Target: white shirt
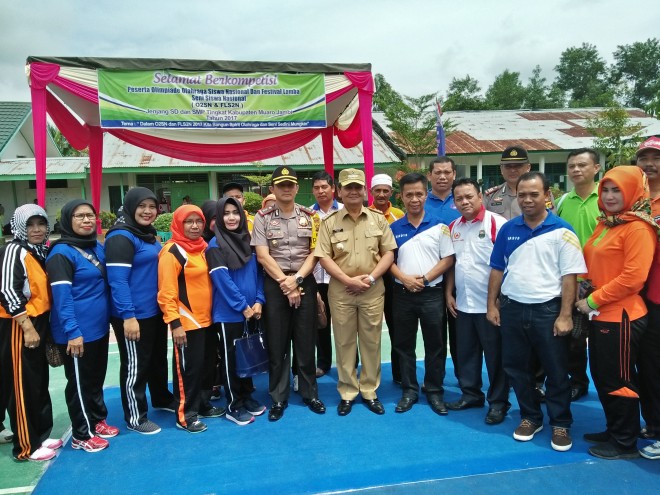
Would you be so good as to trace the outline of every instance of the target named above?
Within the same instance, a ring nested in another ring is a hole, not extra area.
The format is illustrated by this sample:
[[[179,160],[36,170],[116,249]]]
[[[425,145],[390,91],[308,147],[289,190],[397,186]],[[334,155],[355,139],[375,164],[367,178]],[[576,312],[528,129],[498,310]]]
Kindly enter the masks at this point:
[[[449,228],[443,224],[438,224],[418,234],[408,240],[398,248],[397,259],[396,263],[399,269],[405,274],[413,275],[414,274],[421,275],[425,274],[430,270],[442,259],[454,254],[454,250],[449,233]],[[434,286],[442,282],[443,276],[442,274],[434,280],[429,280],[429,286]],[[396,278],[397,284],[402,282]]]
[[[478,314],[487,312],[487,302],[488,284],[491,268],[489,263],[495,239],[506,219],[499,215],[483,209],[479,215],[471,221],[466,221],[464,217],[460,217],[450,224],[450,230],[456,258],[454,268],[456,292],[456,305],[460,312]]]
[[[330,279],[330,275],[322,268],[320,263],[316,263],[313,272],[317,284],[320,283],[329,284]],[[316,210],[321,220],[332,213],[339,210],[343,208],[343,204],[334,200],[330,208],[325,213],[319,206],[317,210],[313,204],[312,208]]]

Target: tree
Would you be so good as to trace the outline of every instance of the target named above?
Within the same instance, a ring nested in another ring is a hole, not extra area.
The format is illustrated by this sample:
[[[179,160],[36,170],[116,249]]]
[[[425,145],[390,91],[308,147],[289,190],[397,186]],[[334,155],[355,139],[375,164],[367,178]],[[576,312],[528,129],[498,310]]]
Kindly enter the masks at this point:
[[[642,42],[636,42],[631,45],[619,45],[613,55],[615,60],[612,72],[612,78],[615,82],[624,86],[623,98],[626,105],[646,109],[649,113],[656,114],[653,108],[660,104],[660,42],[656,37]]]
[[[477,80],[467,75],[461,79],[453,78],[450,84],[447,96],[443,103],[443,108],[445,111],[466,110],[481,110],[485,108],[484,97],[480,94],[481,90]]]
[[[510,72],[507,68],[503,72],[496,77],[493,83],[486,92],[485,97],[485,108],[495,110],[516,110],[521,108],[525,99],[525,89],[520,80],[520,72]]]
[[[374,78],[375,85],[375,89],[373,97],[373,111],[385,112],[387,108],[393,111],[397,108],[400,108],[405,105],[404,101],[402,96],[392,88],[390,84],[386,81],[384,76],[380,74],[376,74]]]
[[[83,150],[78,150],[72,147],[71,145],[57,128],[49,124],[47,126],[48,131],[57,147],[62,155],[66,157],[73,157],[88,156],[89,152],[87,147]]]
[[[595,117],[587,120],[585,128],[595,137],[593,147],[605,154],[608,169],[617,165],[627,163],[634,157],[640,143],[643,139],[639,132],[644,127],[633,123],[625,108],[615,103],[613,103]]]
[[[417,157],[432,154],[436,151],[436,115],[434,108],[436,94],[432,93],[415,98],[403,96],[403,105],[397,104],[384,110],[395,143],[408,153]]]
[[[524,93],[523,108],[534,110],[541,109],[557,108],[556,103],[549,97],[550,89],[546,83],[546,78],[541,76],[541,69],[540,65],[536,65],[529,80],[527,85],[524,89]],[[562,104],[558,107],[563,107],[563,101]]]
[[[606,106],[612,103],[614,98],[614,91],[608,81],[608,74],[605,60],[600,56],[595,45],[584,43],[579,47],[571,47],[562,52],[559,63],[554,70],[559,74],[556,81],[557,89],[567,92],[569,107]]]

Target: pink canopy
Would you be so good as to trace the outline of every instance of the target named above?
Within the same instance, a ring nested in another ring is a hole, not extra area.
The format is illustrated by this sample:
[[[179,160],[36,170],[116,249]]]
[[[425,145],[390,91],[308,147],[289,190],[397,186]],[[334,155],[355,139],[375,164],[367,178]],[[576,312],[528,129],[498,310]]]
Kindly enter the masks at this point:
[[[337,137],[342,146],[349,148],[363,143],[366,180],[368,185],[373,175],[373,148],[371,107],[374,87],[370,64],[308,64],[148,59],[27,57],[27,70],[32,102],[36,167],[37,199],[40,205],[45,206],[46,156],[46,114],[50,116],[57,127],[73,147],[80,150],[89,147],[92,204],[96,209],[100,208],[103,155],[103,133],[108,132],[116,137],[141,148],[175,158],[206,163],[225,164],[260,160],[285,154],[302,146],[321,135],[323,145],[325,169],[334,175],[333,136]],[[150,129],[146,130],[104,129],[100,127],[97,69],[154,70],[172,69],[183,70],[246,72],[321,73],[325,75],[327,127],[323,129],[254,130],[242,131],[221,129],[203,130],[184,130]]]

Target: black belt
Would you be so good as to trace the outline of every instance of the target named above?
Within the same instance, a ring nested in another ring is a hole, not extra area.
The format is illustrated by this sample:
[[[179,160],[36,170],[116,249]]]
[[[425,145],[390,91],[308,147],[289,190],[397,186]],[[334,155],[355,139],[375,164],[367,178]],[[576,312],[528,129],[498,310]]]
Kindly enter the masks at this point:
[[[442,282],[440,282],[434,285],[425,286],[422,290],[431,289],[440,289],[444,288]],[[396,282],[396,286],[397,284],[403,290],[407,292],[415,293],[417,292],[414,292],[410,291],[403,286],[403,284]]]

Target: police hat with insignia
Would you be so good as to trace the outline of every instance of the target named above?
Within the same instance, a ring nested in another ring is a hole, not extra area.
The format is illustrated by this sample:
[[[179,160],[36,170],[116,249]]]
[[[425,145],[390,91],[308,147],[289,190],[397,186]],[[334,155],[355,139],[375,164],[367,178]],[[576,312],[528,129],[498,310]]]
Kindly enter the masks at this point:
[[[529,162],[527,151],[523,148],[518,146],[511,146],[506,148],[502,154],[501,159],[501,164],[512,163],[519,163],[524,164]]]
[[[285,166],[279,166],[273,171],[271,179],[271,184],[274,185],[280,184],[284,182],[292,182],[298,184],[296,172],[289,167]]]
[[[340,171],[338,182],[342,187],[353,183],[358,184],[364,186],[366,185],[365,175],[363,171],[353,168],[349,168]]]

